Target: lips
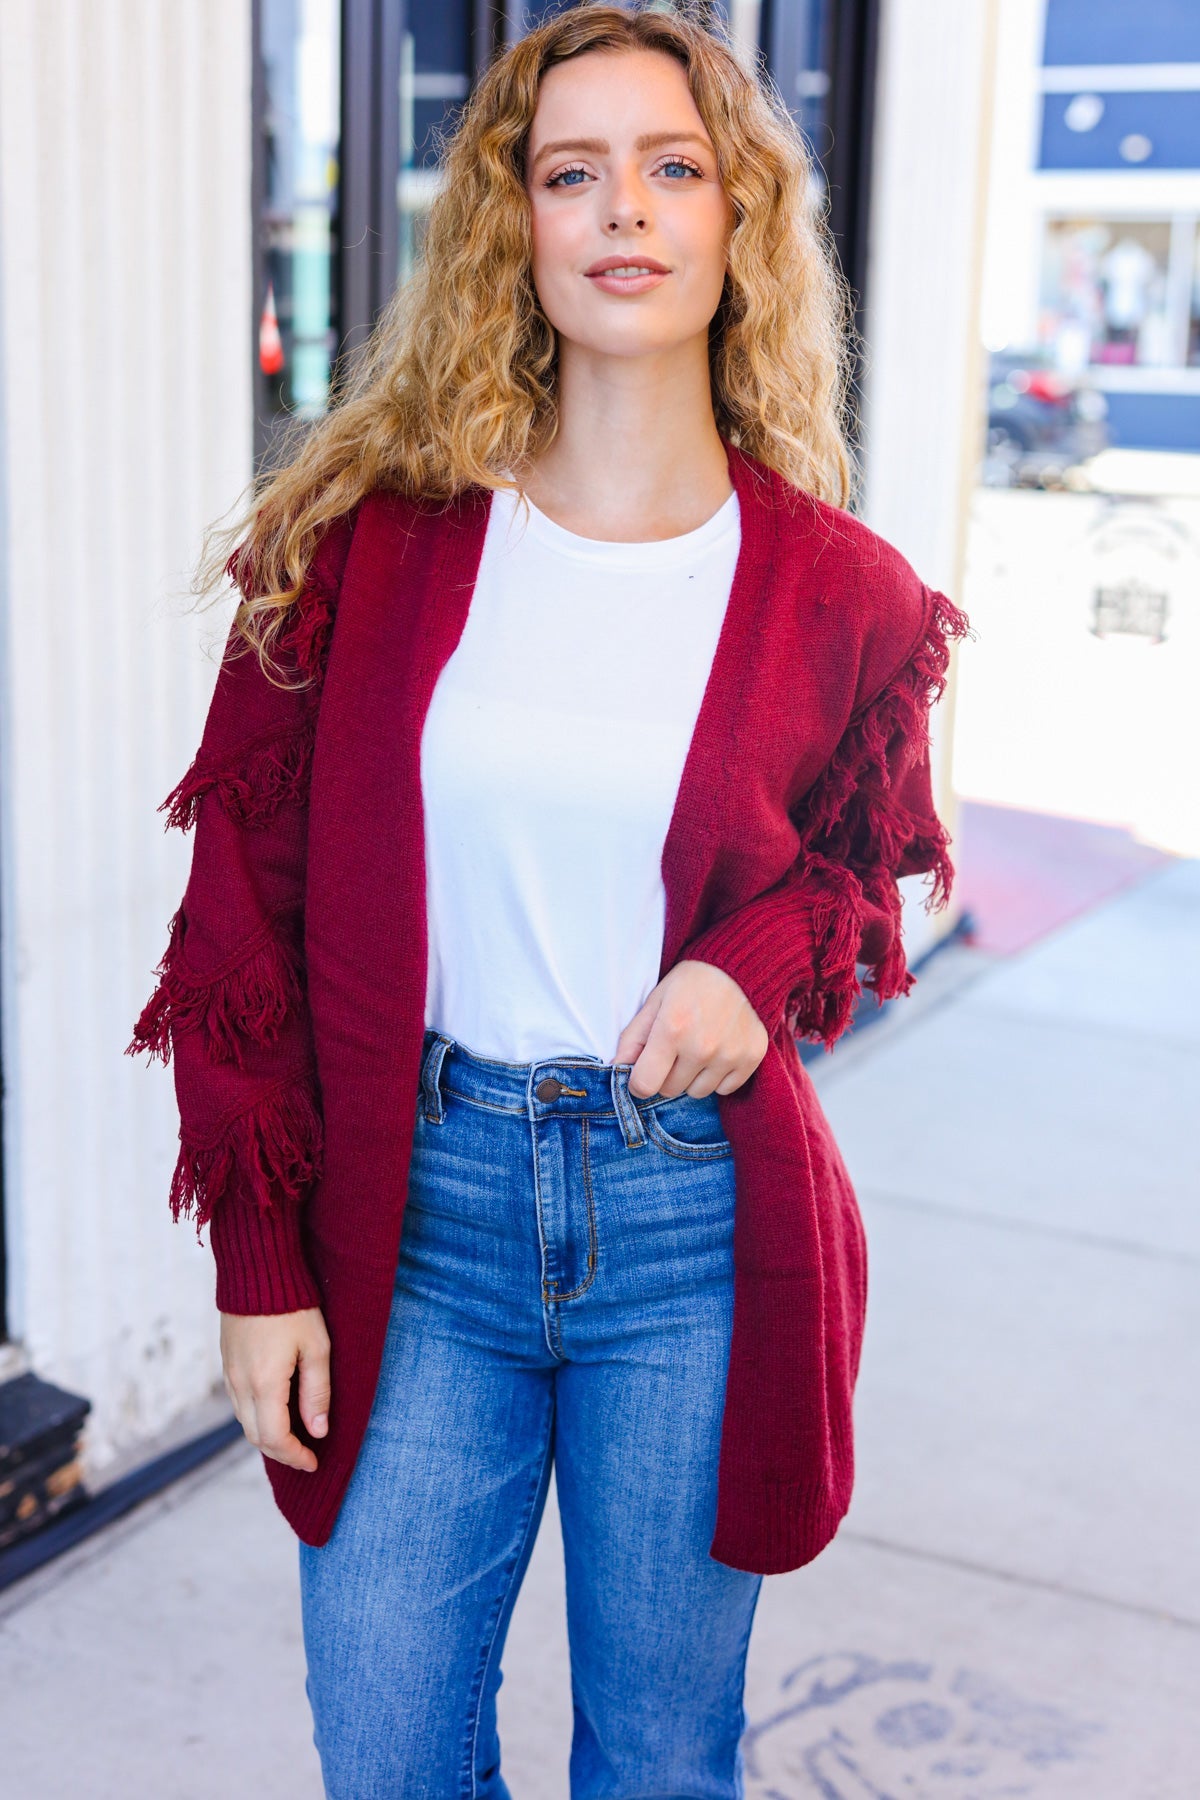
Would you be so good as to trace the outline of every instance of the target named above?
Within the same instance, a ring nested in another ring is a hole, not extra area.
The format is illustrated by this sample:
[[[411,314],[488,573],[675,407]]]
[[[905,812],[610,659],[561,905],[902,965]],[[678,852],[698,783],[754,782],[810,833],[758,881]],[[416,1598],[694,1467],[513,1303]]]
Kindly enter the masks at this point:
[[[596,262],[583,272],[588,276],[595,276],[605,274],[618,269],[635,268],[640,272],[663,274],[670,272],[666,266],[655,259],[639,254],[611,255]]]
[[[622,255],[615,253],[597,261],[584,273],[595,291],[625,300],[639,297],[660,287],[670,272],[668,268],[653,258],[635,252]]]

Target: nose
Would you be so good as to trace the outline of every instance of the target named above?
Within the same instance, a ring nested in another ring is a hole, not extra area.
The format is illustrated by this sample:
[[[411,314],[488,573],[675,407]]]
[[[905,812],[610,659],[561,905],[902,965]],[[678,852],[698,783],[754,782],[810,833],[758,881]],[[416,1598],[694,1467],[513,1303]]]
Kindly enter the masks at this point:
[[[639,177],[633,174],[617,178],[609,199],[608,226],[609,231],[617,231],[623,228],[644,231],[649,227],[649,207],[646,193]]]

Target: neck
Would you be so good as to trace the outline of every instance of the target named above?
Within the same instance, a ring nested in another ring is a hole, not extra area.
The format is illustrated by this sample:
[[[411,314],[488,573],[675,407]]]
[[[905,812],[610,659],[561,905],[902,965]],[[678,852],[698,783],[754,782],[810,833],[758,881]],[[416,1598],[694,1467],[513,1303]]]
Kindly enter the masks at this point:
[[[527,471],[524,484],[532,502],[555,521],[586,536],[626,542],[671,537],[696,528],[715,513],[732,492],[726,453],[713,413],[706,335],[666,352],[637,357],[602,356],[560,340],[558,383],[559,428],[553,441]]]

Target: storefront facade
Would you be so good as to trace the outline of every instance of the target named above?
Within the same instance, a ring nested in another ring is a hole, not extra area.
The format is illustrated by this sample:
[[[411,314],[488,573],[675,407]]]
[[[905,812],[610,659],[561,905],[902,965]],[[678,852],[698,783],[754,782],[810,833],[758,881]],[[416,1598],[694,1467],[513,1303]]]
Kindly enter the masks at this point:
[[[1085,374],[1106,398],[1112,442],[1122,448],[1189,451],[1200,449],[1200,10],[1161,0],[1136,8],[1110,0],[1011,0],[1001,11],[993,185],[984,313],[984,336],[995,350],[1036,351],[1067,376]]]

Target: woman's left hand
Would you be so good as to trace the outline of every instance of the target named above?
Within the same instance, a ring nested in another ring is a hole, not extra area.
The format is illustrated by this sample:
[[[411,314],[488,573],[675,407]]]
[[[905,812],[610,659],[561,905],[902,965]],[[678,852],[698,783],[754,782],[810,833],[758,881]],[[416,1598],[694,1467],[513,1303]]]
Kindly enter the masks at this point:
[[[629,1080],[630,1092],[640,1099],[661,1092],[666,1098],[677,1098],[685,1092],[698,1099],[715,1092],[726,1095],[741,1086],[761,1063],[769,1044],[769,1034],[738,984],[716,965],[685,959],[675,964],[660,981],[622,1032],[612,1061],[633,1064]]]

